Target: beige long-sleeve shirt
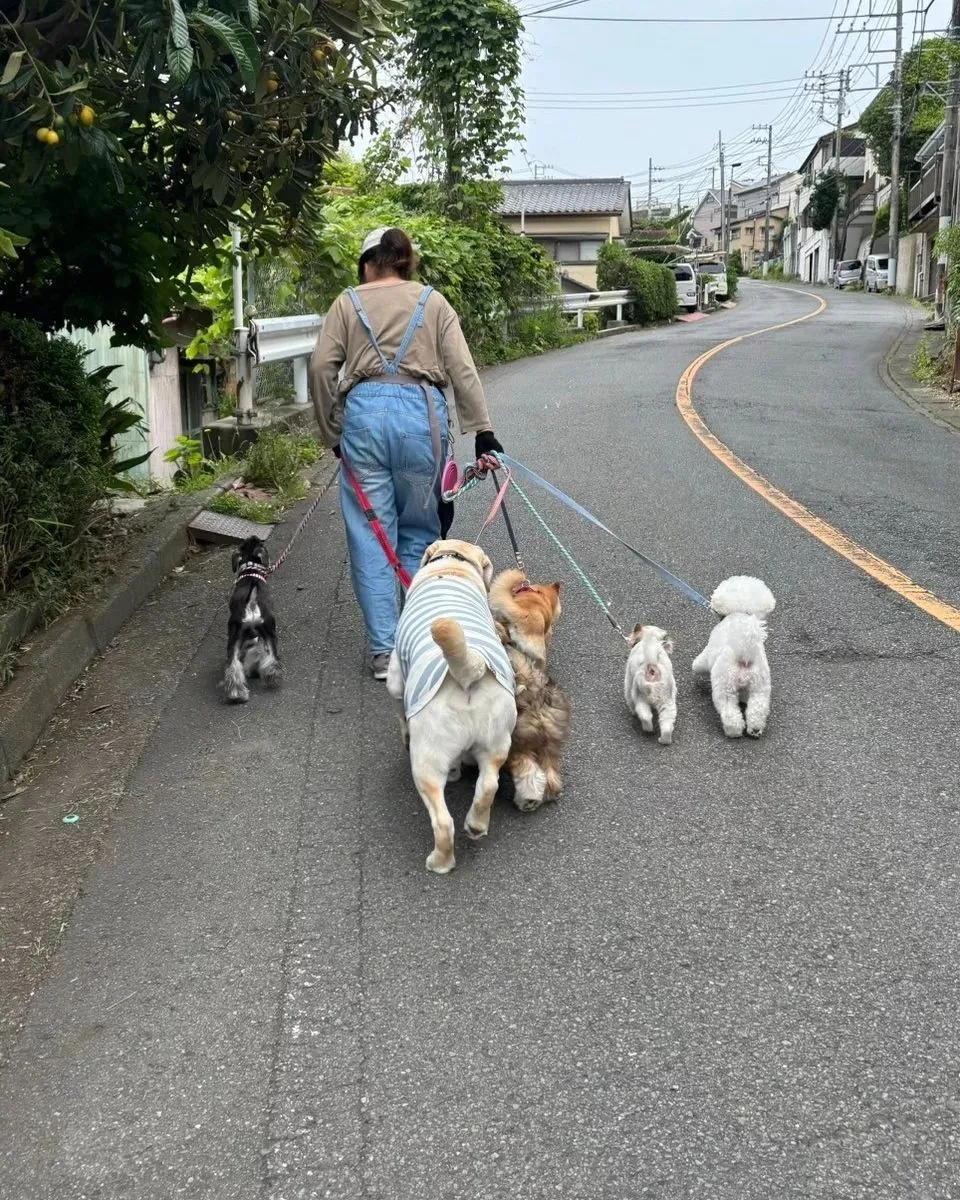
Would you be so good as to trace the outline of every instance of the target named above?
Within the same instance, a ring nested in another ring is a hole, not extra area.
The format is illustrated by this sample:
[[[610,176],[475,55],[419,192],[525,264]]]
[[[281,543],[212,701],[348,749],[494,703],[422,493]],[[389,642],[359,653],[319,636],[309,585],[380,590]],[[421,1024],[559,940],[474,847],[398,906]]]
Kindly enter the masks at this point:
[[[382,364],[371,344],[346,291],[336,299],[327,314],[310,362],[310,391],[322,437],[327,446],[335,446],[341,437],[346,396],[355,384],[384,373]],[[486,402],[479,376],[454,309],[440,293],[433,291],[425,306],[423,323],[416,332],[399,368],[402,374],[429,381],[441,388],[452,385],[461,433],[467,434],[490,428]],[[395,283],[360,286],[357,290],[384,355],[392,362],[424,286],[417,282],[399,281]]]

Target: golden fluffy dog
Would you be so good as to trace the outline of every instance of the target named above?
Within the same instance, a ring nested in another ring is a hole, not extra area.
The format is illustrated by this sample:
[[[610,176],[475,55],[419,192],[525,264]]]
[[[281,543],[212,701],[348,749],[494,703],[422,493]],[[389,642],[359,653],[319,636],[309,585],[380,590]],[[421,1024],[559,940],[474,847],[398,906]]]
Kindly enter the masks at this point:
[[[507,766],[514,783],[514,803],[523,811],[535,810],[547,799],[557,799],[564,788],[559,761],[570,730],[571,705],[563,689],[550,678],[546,668],[547,651],[553,628],[561,613],[560,583],[531,584],[519,570],[508,570],[497,576],[491,587],[489,601],[501,639],[506,647],[516,679],[517,722],[513,733]]]

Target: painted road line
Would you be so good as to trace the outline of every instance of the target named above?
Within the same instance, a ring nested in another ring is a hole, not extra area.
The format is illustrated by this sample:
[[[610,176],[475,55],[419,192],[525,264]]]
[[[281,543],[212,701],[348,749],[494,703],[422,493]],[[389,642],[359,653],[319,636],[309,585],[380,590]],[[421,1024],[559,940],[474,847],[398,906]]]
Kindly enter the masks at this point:
[[[735,475],[796,524],[874,579],[954,631],[960,632],[960,611],[916,583],[896,568],[860,545],[783,492],[745,463],[711,432],[693,405],[692,384],[701,368],[711,359],[724,350],[750,338],[790,327],[821,315],[827,308],[826,300],[811,293],[799,292],[817,303],[814,309],[796,318],[747,333],[718,344],[700,356],[686,368],[677,385],[676,404],[685,422],[702,444]]]

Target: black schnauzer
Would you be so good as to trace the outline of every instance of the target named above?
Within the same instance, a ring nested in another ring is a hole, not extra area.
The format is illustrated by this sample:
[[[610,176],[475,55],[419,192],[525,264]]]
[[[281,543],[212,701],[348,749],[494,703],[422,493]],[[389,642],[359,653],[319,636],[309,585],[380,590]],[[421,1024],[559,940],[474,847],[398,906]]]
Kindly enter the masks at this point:
[[[237,574],[229,606],[227,661],[223,681],[227,700],[234,703],[243,703],[249,700],[248,679],[256,675],[269,687],[278,687],[281,677],[281,666],[278,655],[276,625],[267,579],[269,575],[269,556],[263,541],[255,536],[245,540],[233,554],[232,567]]]

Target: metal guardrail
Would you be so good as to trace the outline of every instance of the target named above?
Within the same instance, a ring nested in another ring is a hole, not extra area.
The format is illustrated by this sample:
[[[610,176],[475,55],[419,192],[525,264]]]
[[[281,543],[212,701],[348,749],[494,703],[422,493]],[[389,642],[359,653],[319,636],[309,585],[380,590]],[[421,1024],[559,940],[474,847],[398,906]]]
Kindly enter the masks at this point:
[[[632,293],[628,290],[561,295],[560,300],[560,307],[565,312],[575,313],[577,318],[577,329],[583,329],[583,313],[587,311],[597,311],[611,307],[616,307],[616,321],[623,322],[623,306],[630,301]]]
[[[323,316],[318,314],[305,314],[286,317],[251,319],[248,334],[248,350],[255,366],[284,361],[293,360],[295,403],[308,404],[308,363],[323,323]]]

